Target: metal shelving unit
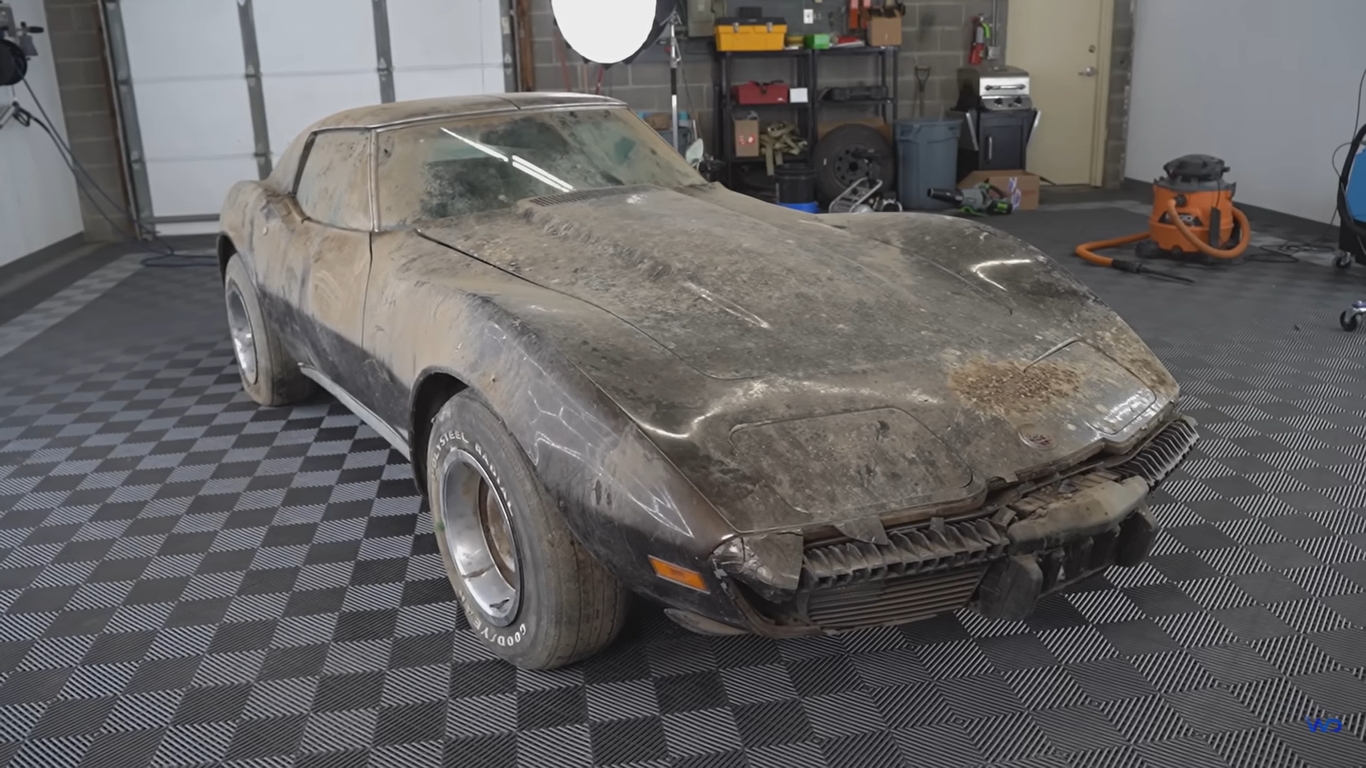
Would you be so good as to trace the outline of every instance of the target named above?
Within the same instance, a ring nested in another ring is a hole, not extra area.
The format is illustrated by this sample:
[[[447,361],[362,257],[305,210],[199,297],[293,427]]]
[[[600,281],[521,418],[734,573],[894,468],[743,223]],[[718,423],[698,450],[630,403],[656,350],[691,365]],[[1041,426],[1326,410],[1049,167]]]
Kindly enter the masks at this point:
[[[753,112],[763,117],[774,112],[786,112],[794,115],[798,129],[813,145],[824,112],[846,108],[876,107],[880,117],[890,125],[894,124],[898,116],[899,47],[858,46],[820,50],[804,49],[786,49],[779,51],[745,52],[715,52],[714,104],[718,105],[713,128],[714,154],[725,163],[723,181],[728,186],[733,186],[734,166],[765,161],[763,156],[741,158],[735,156],[733,122],[737,115]],[[792,79],[787,81],[792,88],[808,88],[809,100],[803,104],[740,105],[735,103],[731,94],[732,86],[748,80],[737,80],[734,75],[738,61],[789,59],[792,65],[790,71]],[[888,98],[821,101],[820,64],[824,59],[875,55],[878,62],[877,83],[889,92]]]

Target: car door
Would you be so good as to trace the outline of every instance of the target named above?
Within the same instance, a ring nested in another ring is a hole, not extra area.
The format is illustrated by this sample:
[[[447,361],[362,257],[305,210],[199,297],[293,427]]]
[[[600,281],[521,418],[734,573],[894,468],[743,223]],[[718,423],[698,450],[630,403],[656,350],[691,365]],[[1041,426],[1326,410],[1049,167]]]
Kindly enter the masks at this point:
[[[298,270],[297,279],[283,286],[297,310],[298,332],[305,338],[308,354],[305,363],[357,398],[361,398],[355,387],[363,380],[358,374],[365,364],[362,342],[366,291],[371,264],[372,208],[372,133],[367,130],[323,130],[314,135],[304,153],[294,193],[302,218],[285,221],[287,246]]]

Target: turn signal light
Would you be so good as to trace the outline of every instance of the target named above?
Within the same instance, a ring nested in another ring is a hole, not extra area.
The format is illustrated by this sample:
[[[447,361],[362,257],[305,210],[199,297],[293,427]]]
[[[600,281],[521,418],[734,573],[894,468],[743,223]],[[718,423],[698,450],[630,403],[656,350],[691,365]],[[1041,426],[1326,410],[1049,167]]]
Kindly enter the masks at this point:
[[[662,560],[653,556],[647,556],[656,575],[663,579],[704,593],[709,592],[705,581],[700,573]]]

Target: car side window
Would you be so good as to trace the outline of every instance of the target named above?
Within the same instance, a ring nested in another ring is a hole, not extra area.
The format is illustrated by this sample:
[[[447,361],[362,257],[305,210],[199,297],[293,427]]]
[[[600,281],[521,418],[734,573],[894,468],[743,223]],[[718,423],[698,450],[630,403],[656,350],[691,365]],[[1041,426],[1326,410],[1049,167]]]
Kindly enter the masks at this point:
[[[316,134],[307,150],[295,195],[302,211],[311,219],[335,227],[364,231],[372,229],[370,136],[367,131],[325,131]]]

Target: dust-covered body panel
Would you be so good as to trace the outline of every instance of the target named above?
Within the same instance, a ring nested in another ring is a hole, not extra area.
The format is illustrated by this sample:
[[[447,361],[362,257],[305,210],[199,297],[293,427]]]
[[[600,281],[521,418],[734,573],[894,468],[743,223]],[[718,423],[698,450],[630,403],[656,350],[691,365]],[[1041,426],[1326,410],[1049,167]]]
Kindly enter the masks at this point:
[[[700,631],[812,632],[902,621],[975,602],[990,616],[1015,616],[1043,594],[1107,566],[1141,561],[1154,534],[1143,500],[1189,449],[1195,430],[1177,413],[1179,387],[1142,341],[1094,295],[1039,251],[986,225],[917,213],[812,217],[735,194],[674,166],[664,142],[622,138],[597,112],[623,112],[614,102],[537,98],[494,113],[481,101],[469,122],[428,105],[386,128],[382,113],[365,111],[369,187],[348,190],[351,209],[369,212],[371,228],[317,227],[296,197],[312,138],[300,138],[290,184],[243,183],[225,206],[223,251],[247,255],[268,311],[296,358],[424,470],[434,392],[474,391],[505,424],[581,544],[628,587],[666,602],[680,622]],[[534,154],[542,134],[584,143],[583,162],[554,160]],[[651,557],[698,574],[700,588],[662,579]],[[349,129],[337,118],[314,134]]]

